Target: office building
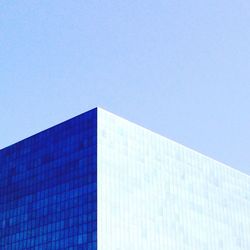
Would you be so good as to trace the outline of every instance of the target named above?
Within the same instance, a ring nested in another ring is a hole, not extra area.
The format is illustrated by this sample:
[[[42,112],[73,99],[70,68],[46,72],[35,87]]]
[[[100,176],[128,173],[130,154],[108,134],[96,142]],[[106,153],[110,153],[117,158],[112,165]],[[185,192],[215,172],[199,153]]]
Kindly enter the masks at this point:
[[[132,250],[250,250],[250,180],[249,176],[144,128],[99,108],[96,108],[10,146],[0,150],[0,249],[37,249]]]

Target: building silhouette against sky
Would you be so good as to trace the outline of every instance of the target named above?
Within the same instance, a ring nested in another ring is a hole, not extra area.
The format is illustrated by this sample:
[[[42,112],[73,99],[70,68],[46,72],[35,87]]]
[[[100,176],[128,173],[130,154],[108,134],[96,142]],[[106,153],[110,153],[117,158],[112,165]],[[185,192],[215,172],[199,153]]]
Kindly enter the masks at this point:
[[[250,177],[238,171],[168,139],[99,108],[96,108],[10,146],[0,150],[0,249],[12,250],[29,249],[37,249],[131,250],[250,250]]]

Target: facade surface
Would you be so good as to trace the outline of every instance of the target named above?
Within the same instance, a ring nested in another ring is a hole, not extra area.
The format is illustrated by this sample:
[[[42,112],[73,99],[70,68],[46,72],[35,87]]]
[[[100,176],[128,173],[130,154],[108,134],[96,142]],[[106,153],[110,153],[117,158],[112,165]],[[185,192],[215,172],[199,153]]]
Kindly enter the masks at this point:
[[[97,110],[95,109],[24,140],[0,151],[0,250],[41,249],[76,249],[97,250],[97,164],[96,160],[97,148],[96,140],[97,136]]]
[[[62,249],[117,250],[250,250],[250,177],[214,160],[103,110],[98,108],[90,111],[4,149],[0,151],[0,249]]]
[[[250,250],[250,177],[196,152],[103,110],[99,110],[98,117],[98,249],[103,250],[220,250]]]

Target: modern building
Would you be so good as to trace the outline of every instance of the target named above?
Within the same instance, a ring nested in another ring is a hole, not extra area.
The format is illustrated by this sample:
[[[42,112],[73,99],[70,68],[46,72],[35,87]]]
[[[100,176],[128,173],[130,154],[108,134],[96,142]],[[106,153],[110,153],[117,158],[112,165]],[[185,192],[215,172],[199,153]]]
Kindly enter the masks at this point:
[[[166,138],[101,109],[96,108],[10,146],[0,150],[0,249],[9,250],[31,249],[40,250],[48,249],[121,250],[250,250],[250,176],[242,173]]]

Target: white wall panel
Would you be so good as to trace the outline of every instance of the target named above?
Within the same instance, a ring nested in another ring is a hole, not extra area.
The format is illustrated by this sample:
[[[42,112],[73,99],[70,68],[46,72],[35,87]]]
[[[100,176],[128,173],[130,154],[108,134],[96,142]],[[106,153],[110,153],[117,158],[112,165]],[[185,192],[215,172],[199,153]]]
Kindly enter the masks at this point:
[[[231,168],[159,135],[99,108],[98,113],[98,250],[188,250],[218,250],[222,249],[229,250],[250,250],[250,177]]]

